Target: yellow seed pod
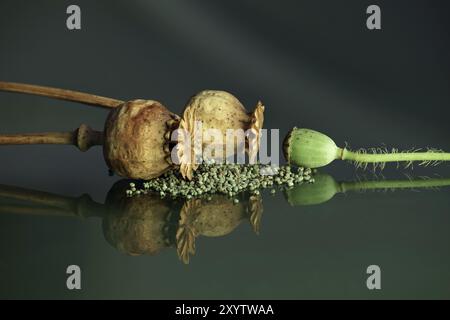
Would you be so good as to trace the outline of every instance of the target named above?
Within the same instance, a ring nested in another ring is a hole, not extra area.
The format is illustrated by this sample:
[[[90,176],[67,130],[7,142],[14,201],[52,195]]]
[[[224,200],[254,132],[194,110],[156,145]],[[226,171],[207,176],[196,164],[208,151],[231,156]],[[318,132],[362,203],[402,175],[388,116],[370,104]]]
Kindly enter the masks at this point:
[[[249,133],[245,139],[245,146],[243,146],[251,158],[255,158],[259,148],[259,144],[264,118],[264,106],[259,101],[253,112],[249,113],[244,107],[238,99],[228,92],[222,91],[207,90],[199,93],[190,99],[184,110],[182,118],[178,127],[188,133],[187,137],[178,136],[177,154],[180,165],[180,171],[184,178],[192,179],[192,173],[197,169],[198,165],[195,161],[197,155],[202,155],[198,148],[201,147],[203,151],[207,145],[211,143],[206,136],[206,131],[210,129],[216,129],[220,131],[222,138],[219,142],[215,141],[214,143],[222,144],[222,149],[227,145],[234,145],[234,154],[239,146],[234,144],[235,138],[229,134],[227,137],[227,129],[237,130],[241,129],[245,132]],[[230,154],[230,150],[225,150],[222,155]],[[189,141],[189,147],[185,146]],[[202,126],[197,126],[199,122]],[[197,141],[201,139],[200,143]]]
[[[121,176],[134,179],[152,179],[158,177],[172,166],[167,138],[170,134],[171,130],[178,125],[178,116],[172,113],[159,102],[150,100],[134,100],[125,103],[111,111],[106,121],[104,133],[104,156],[107,163],[111,170]]]

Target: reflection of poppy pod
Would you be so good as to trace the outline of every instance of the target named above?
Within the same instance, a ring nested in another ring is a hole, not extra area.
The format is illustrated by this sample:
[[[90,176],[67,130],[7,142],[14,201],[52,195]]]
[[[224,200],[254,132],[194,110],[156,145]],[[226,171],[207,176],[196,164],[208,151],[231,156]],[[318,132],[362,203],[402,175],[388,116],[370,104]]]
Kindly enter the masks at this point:
[[[169,169],[172,165],[170,161],[170,154],[165,137],[173,128],[166,123],[171,123],[176,126],[178,117],[167,109],[159,102],[150,100],[134,100],[125,103],[111,111],[105,125],[104,157],[109,167],[116,173],[122,176],[135,179],[152,179],[157,177]]]
[[[235,203],[227,197],[223,195],[212,195],[211,200],[201,199],[196,199],[188,200],[183,206],[180,213],[180,219],[176,235],[177,249],[179,257],[187,264],[189,261],[189,256],[195,254],[195,238],[200,235],[211,237],[217,237],[224,236],[232,232],[244,219],[249,218],[251,224],[254,230],[258,233],[263,209],[261,196],[254,195],[244,199],[240,203]]]
[[[250,129],[250,131],[245,139],[245,148],[250,157],[255,158],[259,147],[260,131],[263,125],[264,117],[264,107],[260,101],[252,113],[248,113],[238,99],[231,94],[223,91],[213,91],[203,91],[192,97],[185,108],[179,127],[190,135],[186,137],[178,136],[177,154],[180,162],[180,170],[183,177],[192,178],[192,173],[197,169],[198,165],[195,161],[196,155],[201,155],[195,148],[199,146],[194,140],[195,137],[202,139],[201,146],[204,150],[207,145],[213,141],[204,136],[207,129],[219,129],[222,136],[222,140],[214,143],[222,143],[222,149],[227,145],[227,139],[226,135],[227,129],[237,130],[241,129],[245,132]],[[234,137],[228,135],[228,145],[234,145],[234,151],[224,150],[223,155],[236,153],[238,146],[234,144]],[[196,123],[200,122],[202,132],[196,133],[199,129]],[[189,144],[190,148],[186,148],[186,139],[190,139]],[[186,150],[190,150],[190,154],[186,154]]]
[[[124,188],[128,185],[128,181],[122,180],[115,184],[108,194],[106,202],[108,210],[103,220],[103,229],[104,235],[107,241],[120,252],[133,256],[146,254],[153,255],[159,252],[160,250],[169,246],[167,235],[165,232],[171,212],[171,207],[168,201],[157,196],[149,195],[138,197],[129,197],[125,196]]]
[[[247,204],[243,202],[236,204],[225,196],[213,196],[211,201],[201,200],[191,200],[186,203],[183,209],[195,211],[195,219],[193,222],[193,226],[199,235],[202,235],[210,237],[217,237],[224,236],[230,233],[240,224],[242,220],[246,218],[247,208]]]
[[[103,221],[104,232],[106,240],[120,252],[130,255],[155,254],[167,246],[164,231],[170,209],[165,202],[158,198],[140,197],[136,197],[133,201],[128,203],[121,209],[123,211],[107,215]]]

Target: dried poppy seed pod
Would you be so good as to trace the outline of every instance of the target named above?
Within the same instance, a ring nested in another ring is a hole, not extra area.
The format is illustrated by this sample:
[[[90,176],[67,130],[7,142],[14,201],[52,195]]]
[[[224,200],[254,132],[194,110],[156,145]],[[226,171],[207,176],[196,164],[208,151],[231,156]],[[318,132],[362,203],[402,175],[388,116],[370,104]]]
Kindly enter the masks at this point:
[[[190,148],[185,148],[185,139],[179,139],[177,149],[178,156],[180,163],[180,170],[183,176],[192,179],[192,172],[196,170],[199,165],[195,162],[196,156],[200,154],[196,148],[199,148],[194,139],[202,139],[201,146],[203,150],[210,142],[204,133],[209,129],[219,129],[222,135],[222,145],[223,149],[227,145],[234,145],[234,155],[240,146],[234,144],[234,137],[228,136],[228,142],[226,133],[228,129],[236,130],[241,129],[245,132],[250,129],[250,135],[247,135],[244,147],[251,158],[255,159],[259,147],[260,135],[260,130],[263,126],[264,116],[264,107],[260,101],[252,113],[248,113],[247,111],[238,99],[228,92],[222,91],[206,90],[208,91],[202,91],[190,99],[183,113],[179,128],[185,130],[189,133],[190,143]],[[201,133],[199,132],[196,122],[201,122]],[[227,150],[222,154],[227,155],[231,154],[230,150]],[[186,157],[185,150],[190,149],[190,154]]]
[[[172,165],[170,161],[170,151],[166,146],[168,142],[165,137],[172,130],[178,120],[178,116],[172,113],[159,102],[150,100],[134,100],[125,103],[111,111],[106,121],[104,133],[104,156],[107,163],[111,170],[122,176],[135,179],[152,179],[159,176],[170,168]],[[166,123],[171,121],[175,123],[169,125]]]

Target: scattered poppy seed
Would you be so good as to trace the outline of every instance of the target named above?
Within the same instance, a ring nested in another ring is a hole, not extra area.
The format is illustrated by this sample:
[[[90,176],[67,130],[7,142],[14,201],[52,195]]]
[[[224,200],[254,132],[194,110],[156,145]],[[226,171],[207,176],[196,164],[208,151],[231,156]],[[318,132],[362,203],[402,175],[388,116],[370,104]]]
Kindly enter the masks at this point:
[[[159,193],[161,197],[169,195],[177,199],[177,197],[190,199],[194,197],[206,197],[208,200],[210,194],[219,193],[227,195],[231,198],[243,191],[249,191],[255,195],[261,194],[259,190],[273,186],[275,182],[281,188],[289,188],[299,183],[313,182],[311,176],[313,172],[309,169],[300,168],[292,171],[290,166],[271,167],[270,165],[252,164],[218,164],[210,161],[202,163],[194,173],[191,182],[184,179],[178,170],[172,170],[155,179],[143,182],[140,190],[135,183],[130,183],[130,189],[126,191],[128,196],[132,196],[150,192],[154,192]],[[232,200],[237,204],[238,199]],[[275,189],[272,189],[271,193],[275,193]]]

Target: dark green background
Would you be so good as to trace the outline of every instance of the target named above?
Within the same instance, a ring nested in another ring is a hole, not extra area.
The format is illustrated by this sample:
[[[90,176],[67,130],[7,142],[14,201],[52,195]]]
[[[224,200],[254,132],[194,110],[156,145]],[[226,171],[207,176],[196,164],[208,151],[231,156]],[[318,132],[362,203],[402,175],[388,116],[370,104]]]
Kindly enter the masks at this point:
[[[179,113],[190,96],[203,89],[221,89],[234,93],[250,110],[260,98],[266,105],[266,128],[280,128],[281,137],[294,125],[307,127],[327,133],[341,146],[347,141],[353,148],[386,145],[405,149],[430,146],[449,150],[449,9],[446,1],[375,1],[382,9],[382,31],[368,31],[365,25],[367,1],[24,1],[0,0],[0,80],[39,84],[90,92],[120,99],[147,98],[161,101],[172,111]],[[351,194],[337,197],[326,204],[310,207],[290,207],[280,194],[273,198],[265,194],[262,233],[257,237],[245,223],[225,238],[198,238],[196,255],[187,267],[180,263],[173,248],[156,256],[130,257],[122,255],[106,243],[102,234],[101,219],[0,215],[0,298],[450,298],[450,225],[448,189],[437,191]],[[74,196],[87,193],[100,203],[118,177],[108,177],[100,147],[82,154],[71,146],[2,146],[0,150],[0,183]],[[107,111],[77,104],[24,95],[0,93],[0,133],[71,130],[84,123],[101,130]],[[68,264],[78,264],[82,269],[82,290],[74,292],[65,288],[65,270]],[[69,31],[66,27],[66,7],[75,2],[82,9],[82,31]],[[367,291],[365,269],[370,264],[380,265],[382,272],[382,291]],[[356,174],[351,164],[335,163],[326,169],[338,180],[353,180]],[[416,175],[450,175],[449,165],[405,172]],[[388,177],[397,177],[392,167],[382,172]]]

